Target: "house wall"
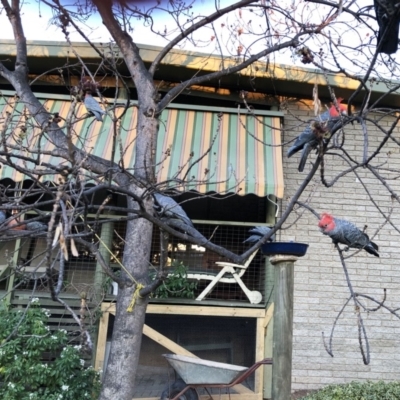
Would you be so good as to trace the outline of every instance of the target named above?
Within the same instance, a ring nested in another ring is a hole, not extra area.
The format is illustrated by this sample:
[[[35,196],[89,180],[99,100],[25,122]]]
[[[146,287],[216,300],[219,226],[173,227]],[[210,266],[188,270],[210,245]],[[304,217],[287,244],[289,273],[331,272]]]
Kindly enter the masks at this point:
[[[289,219],[278,235],[278,240],[290,240],[309,243],[308,253],[295,263],[294,333],[293,346],[293,390],[318,388],[328,384],[348,382],[354,380],[397,380],[400,367],[399,337],[400,329],[400,320],[384,310],[362,314],[369,342],[371,359],[369,365],[364,365],[359,347],[357,320],[353,303],[349,303],[336,325],[333,341],[333,359],[325,350],[322,337],[323,331],[328,337],[337,316],[349,296],[349,291],[339,257],[329,237],[321,234],[317,226],[318,219],[306,209],[300,207]],[[391,220],[398,227],[400,220],[399,205],[377,179],[365,169],[358,169],[359,177],[366,186],[368,194],[357,177],[352,173],[340,178],[332,188],[326,188],[321,182],[319,171],[299,200],[305,202],[310,200],[310,204],[318,214],[328,210],[338,217],[351,220],[361,229],[367,224],[367,233],[371,236],[380,228],[379,232],[374,238],[380,249],[380,259],[363,251],[346,261],[350,278],[356,292],[365,294],[381,300],[383,296],[383,289],[387,287],[387,306],[400,307],[400,274],[398,248],[400,244],[400,235],[389,223],[383,225],[384,219],[369,197],[373,198],[386,215],[393,208]],[[285,123],[284,142],[294,138],[305,126],[300,126],[295,116],[305,120],[313,117],[313,107],[310,102],[293,100],[288,102]],[[283,210],[311,168],[309,161],[303,173],[296,171],[300,157],[296,155],[289,159],[285,156],[288,146],[284,146],[285,195],[282,206]],[[363,146],[363,137],[360,124],[346,126],[346,150],[358,160],[362,160]],[[386,168],[400,168],[399,147],[390,139],[373,164]],[[325,157],[328,180],[336,176],[348,166],[339,158]],[[383,135],[368,124],[370,155]],[[398,191],[400,187],[399,179],[387,181],[392,188]],[[386,177],[396,178],[396,174],[382,171]],[[386,117],[381,124],[387,128],[390,122]],[[368,306],[373,306],[371,302],[362,300]],[[394,135],[398,137],[398,128]],[[310,159],[316,159],[313,153]]]

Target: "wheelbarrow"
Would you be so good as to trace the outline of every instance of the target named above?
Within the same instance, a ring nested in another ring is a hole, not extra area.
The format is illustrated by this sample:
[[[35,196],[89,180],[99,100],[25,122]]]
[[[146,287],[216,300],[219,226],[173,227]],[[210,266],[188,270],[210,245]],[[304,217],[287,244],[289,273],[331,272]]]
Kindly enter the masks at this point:
[[[241,383],[246,379],[261,365],[272,364],[272,359],[268,358],[261,360],[250,367],[246,367],[206,360],[198,358],[172,354],[162,354],[171,366],[180,377],[168,386],[163,392],[161,396],[161,400],[198,400],[199,396],[197,389],[202,387],[206,390],[211,400],[213,398],[207,388],[228,388]]]

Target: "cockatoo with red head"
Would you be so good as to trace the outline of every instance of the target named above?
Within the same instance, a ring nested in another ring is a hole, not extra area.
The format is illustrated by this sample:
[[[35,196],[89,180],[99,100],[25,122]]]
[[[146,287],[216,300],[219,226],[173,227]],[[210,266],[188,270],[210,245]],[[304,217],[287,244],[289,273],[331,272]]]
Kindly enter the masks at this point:
[[[331,214],[323,213],[319,221],[318,226],[323,234],[330,236],[334,243],[342,243],[352,248],[363,249],[374,256],[379,257],[378,250],[379,250],[378,246],[369,239],[368,235],[360,230],[352,223],[346,220],[333,217]]]
[[[340,120],[342,115],[347,115],[347,106],[341,104],[342,98],[337,98],[337,107],[333,104],[328,110],[318,116],[313,123],[306,128],[296,139],[293,145],[289,149],[287,153],[288,158],[289,158],[298,151],[302,150],[300,162],[298,168],[299,173],[303,171],[309,154],[311,150],[316,148],[323,138],[330,135],[332,130]]]

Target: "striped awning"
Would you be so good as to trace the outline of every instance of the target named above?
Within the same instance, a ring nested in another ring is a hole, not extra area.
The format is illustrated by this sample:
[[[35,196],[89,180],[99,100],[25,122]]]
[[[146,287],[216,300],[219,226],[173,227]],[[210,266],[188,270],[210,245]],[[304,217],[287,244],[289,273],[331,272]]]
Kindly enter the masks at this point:
[[[252,193],[262,197],[271,194],[279,198],[283,197],[283,183],[282,152],[280,134],[280,112],[258,111],[256,116],[233,109],[174,105],[162,111],[156,151],[156,170],[158,183],[168,181],[169,185],[185,191],[194,190],[201,192],[234,193],[244,195]],[[101,124],[93,118],[82,119],[73,126],[71,138],[74,145],[102,158],[111,159],[113,151],[113,133],[118,132],[113,161],[129,169],[133,169],[137,119],[137,106],[131,106],[123,117],[120,125],[115,126],[108,115]],[[11,96],[4,96],[0,98],[0,131],[7,117],[12,115],[7,141],[26,147],[26,156],[33,149],[44,153],[40,157],[42,165],[38,166],[30,165],[24,160],[13,160],[18,165],[32,169],[32,173],[45,170],[45,163],[69,166],[68,162],[50,154],[54,146],[46,135],[36,129],[23,104]],[[51,113],[57,113],[64,120],[70,111],[71,103],[69,96],[51,95],[41,100],[45,108]],[[5,167],[1,171],[1,179],[8,177],[15,181],[26,179],[25,175],[13,168]],[[80,102],[75,111],[76,117],[80,118],[88,112]],[[42,176],[41,180],[56,180],[53,176]],[[117,114],[122,112],[123,107],[114,110]],[[16,150],[11,154],[22,153]]]

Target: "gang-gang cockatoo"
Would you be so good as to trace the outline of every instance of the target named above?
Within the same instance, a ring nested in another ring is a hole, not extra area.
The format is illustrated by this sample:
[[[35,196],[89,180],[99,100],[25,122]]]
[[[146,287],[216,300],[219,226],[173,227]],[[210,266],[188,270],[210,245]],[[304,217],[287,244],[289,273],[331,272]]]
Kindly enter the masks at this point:
[[[302,150],[301,157],[297,171],[302,172],[306,163],[307,158],[310,152],[317,147],[324,137],[330,136],[332,130],[339,121],[341,114],[347,115],[347,107],[340,102],[344,99],[338,98],[337,103],[340,113],[334,104],[326,111],[318,116],[296,139],[293,145],[288,150],[287,154],[288,158],[300,150]]]
[[[158,206],[157,209],[158,214],[162,215],[168,218],[172,218],[179,219],[183,222],[189,226],[194,227],[192,222],[183,209],[172,197],[166,196],[160,193],[154,193],[153,195],[156,202]]]
[[[352,223],[346,220],[333,217],[331,214],[323,213],[319,221],[318,225],[322,233],[331,237],[332,241],[335,243],[342,243],[352,248],[363,249],[374,256],[379,257],[378,251],[379,249],[375,243],[371,242],[367,234],[363,232]]]
[[[257,226],[249,230],[249,231],[252,235],[247,238],[243,243],[254,243],[258,242],[261,238],[270,232],[272,228],[265,226]],[[275,234],[267,240],[272,242],[274,239]]]

